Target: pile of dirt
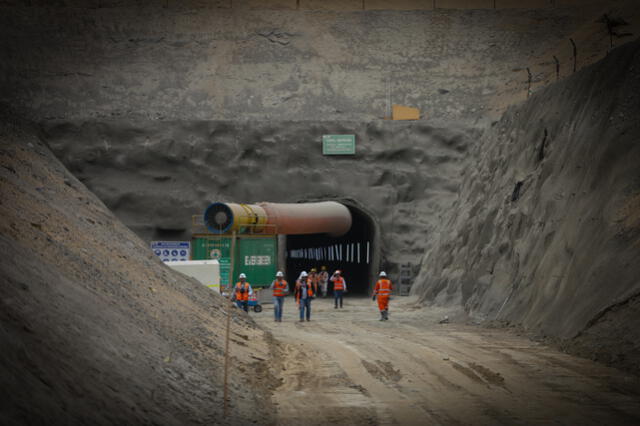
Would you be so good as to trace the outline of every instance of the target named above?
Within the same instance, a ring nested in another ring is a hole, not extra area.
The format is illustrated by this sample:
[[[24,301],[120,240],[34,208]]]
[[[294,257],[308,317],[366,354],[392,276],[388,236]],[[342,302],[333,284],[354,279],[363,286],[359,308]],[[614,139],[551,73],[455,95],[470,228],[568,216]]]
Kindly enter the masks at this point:
[[[232,366],[230,383],[231,407],[229,418],[223,416],[223,380],[225,307],[221,297],[200,284],[165,267],[139,238],[115,218],[101,202],[67,171],[27,125],[3,114],[0,118],[0,269],[1,273],[0,294],[0,424],[222,424],[273,423],[273,411],[269,396],[273,381],[267,364],[273,348],[270,335],[260,328],[244,313],[234,310],[231,339]]]
[[[640,292],[640,143],[640,41],[635,41],[611,52],[607,58],[537,93],[526,103],[513,107],[485,133],[471,154],[461,190],[448,218],[439,229],[441,237],[425,255],[415,291],[426,302],[441,304],[461,304],[478,320],[496,320],[519,324],[540,335],[563,340],[569,350],[640,373],[640,318],[637,314],[637,297]]]

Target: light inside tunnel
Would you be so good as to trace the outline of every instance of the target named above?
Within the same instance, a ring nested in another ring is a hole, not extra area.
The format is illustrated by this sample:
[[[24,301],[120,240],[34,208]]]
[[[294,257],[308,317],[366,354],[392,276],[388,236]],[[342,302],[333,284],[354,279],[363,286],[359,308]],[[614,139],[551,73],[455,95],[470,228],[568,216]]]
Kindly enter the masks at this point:
[[[295,280],[303,270],[307,272],[314,267],[319,271],[322,266],[326,266],[330,276],[336,270],[340,269],[347,283],[349,293],[368,294],[374,280],[379,257],[375,222],[373,218],[363,210],[353,205],[347,205],[353,218],[351,229],[345,234],[339,237],[333,237],[326,234],[290,235],[286,236],[286,265],[287,275],[291,282]],[[328,290],[331,291],[331,283]]]

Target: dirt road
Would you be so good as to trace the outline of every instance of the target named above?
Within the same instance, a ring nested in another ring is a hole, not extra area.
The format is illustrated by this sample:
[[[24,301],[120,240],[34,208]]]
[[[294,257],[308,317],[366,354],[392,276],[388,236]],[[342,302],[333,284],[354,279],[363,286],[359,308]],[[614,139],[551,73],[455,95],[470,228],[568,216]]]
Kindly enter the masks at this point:
[[[313,301],[311,322],[298,323],[294,301],[290,297],[286,302],[283,323],[274,323],[271,304],[255,318],[273,332],[274,336],[283,343],[281,382],[273,397],[278,409],[278,421],[280,425],[359,424],[374,425],[451,424],[569,424],[573,425],[640,424],[640,379],[583,359],[570,356],[511,332],[460,324],[437,324],[447,312],[441,310],[419,309],[409,297],[392,301],[389,321],[379,322],[376,307],[370,299],[347,299],[343,310],[335,310],[330,300],[317,299]]]

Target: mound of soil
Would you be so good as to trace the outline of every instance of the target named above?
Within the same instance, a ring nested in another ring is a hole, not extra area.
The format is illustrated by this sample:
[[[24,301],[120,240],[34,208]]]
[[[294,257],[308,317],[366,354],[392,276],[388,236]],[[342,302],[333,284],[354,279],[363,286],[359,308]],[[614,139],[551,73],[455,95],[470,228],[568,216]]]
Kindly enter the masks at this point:
[[[221,297],[200,284],[165,267],[139,238],[115,218],[104,205],[64,168],[27,125],[7,116],[0,116],[0,268],[1,274],[0,299],[0,424],[219,424],[272,423],[273,408],[268,396],[272,382],[267,362],[272,349],[270,335],[257,327],[247,315],[234,309],[231,340],[230,417],[223,417],[223,376],[225,308]]]

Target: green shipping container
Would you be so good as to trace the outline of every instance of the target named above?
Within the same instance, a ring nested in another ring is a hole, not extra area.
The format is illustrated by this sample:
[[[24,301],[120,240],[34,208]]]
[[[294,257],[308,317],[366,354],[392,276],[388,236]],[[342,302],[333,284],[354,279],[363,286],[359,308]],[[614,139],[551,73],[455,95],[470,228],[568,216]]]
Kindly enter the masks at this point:
[[[192,240],[192,260],[206,260],[215,259],[219,261],[220,267],[220,283],[221,287],[228,286],[231,244],[231,238],[227,237],[210,237],[194,237]]]
[[[277,268],[277,240],[275,236],[263,237],[238,236],[236,242],[233,275],[234,283],[240,273],[246,273],[248,282],[255,288],[268,287],[274,279]],[[228,286],[231,245],[231,238],[227,236],[195,236],[192,242],[192,260],[200,260],[217,259],[220,263],[221,285]]]

